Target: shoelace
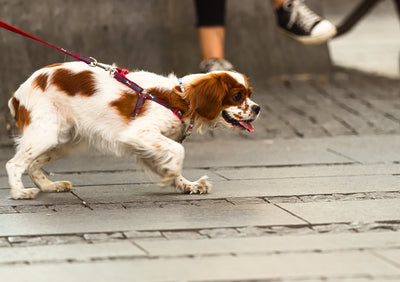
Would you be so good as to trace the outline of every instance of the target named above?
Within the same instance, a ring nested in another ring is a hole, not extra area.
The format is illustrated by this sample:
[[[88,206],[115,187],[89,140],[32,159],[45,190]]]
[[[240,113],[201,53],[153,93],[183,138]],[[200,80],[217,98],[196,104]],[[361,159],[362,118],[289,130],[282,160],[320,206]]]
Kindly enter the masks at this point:
[[[313,26],[315,22],[320,20],[321,18],[308,8],[303,2],[305,0],[294,0],[290,1],[290,0],[282,4],[284,5],[284,9],[288,11],[291,11],[291,14],[289,22],[287,25],[288,28],[291,28],[297,21],[297,24],[305,30],[309,32]]]

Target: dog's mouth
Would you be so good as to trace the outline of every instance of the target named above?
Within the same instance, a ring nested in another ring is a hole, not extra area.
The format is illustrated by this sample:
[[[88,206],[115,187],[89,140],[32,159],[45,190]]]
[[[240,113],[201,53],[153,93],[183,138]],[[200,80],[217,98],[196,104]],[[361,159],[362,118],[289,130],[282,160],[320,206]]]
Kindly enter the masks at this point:
[[[231,117],[226,111],[222,111],[222,116],[225,121],[235,127],[239,128],[243,130],[246,130],[250,132],[254,132],[254,127],[251,123],[252,121],[253,123],[254,119],[250,120],[238,120]]]

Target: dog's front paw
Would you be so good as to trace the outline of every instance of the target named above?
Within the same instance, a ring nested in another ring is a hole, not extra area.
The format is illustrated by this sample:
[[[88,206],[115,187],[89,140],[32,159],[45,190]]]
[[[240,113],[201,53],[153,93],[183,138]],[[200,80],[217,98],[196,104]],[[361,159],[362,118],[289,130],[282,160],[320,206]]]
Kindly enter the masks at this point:
[[[205,194],[211,191],[212,184],[208,181],[208,176],[203,176],[198,180],[194,182],[191,182],[183,183],[181,190],[186,194]]]
[[[40,191],[38,188],[24,188],[26,189],[21,189],[15,190],[11,189],[11,193],[10,198],[17,200],[24,199],[34,199]]]

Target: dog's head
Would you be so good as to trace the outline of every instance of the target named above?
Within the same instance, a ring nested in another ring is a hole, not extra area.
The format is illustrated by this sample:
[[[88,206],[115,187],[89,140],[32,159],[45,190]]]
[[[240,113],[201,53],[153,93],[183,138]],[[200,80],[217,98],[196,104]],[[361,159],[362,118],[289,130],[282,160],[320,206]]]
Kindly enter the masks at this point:
[[[190,102],[190,111],[196,114],[201,119],[207,122],[212,122],[216,124],[220,124],[230,128],[238,128],[252,132],[255,130],[251,123],[258,117],[261,107],[250,99],[252,91],[245,76],[239,73],[226,71],[219,71],[206,74],[194,80],[187,87],[186,99]]]

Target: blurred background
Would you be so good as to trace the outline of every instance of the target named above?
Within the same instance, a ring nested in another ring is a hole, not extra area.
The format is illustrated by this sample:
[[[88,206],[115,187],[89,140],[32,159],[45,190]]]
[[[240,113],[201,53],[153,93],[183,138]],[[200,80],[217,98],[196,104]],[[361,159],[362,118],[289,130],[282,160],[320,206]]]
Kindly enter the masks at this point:
[[[393,1],[381,1],[363,18],[359,22],[352,30],[342,36],[330,41],[328,44],[330,55],[334,65],[352,68],[395,78],[399,78],[400,46],[400,19],[396,11],[396,7]],[[322,0],[323,10],[325,17],[337,25],[341,23],[345,17],[360,1],[332,0]]]
[[[40,0],[36,1],[22,0],[0,0],[0,19],[50,43],[87,56],[91,56],[104,63],[115,63],[120,67],[132,70],[142,69],[161,74],[175,72],[178,76],[199,72],[199,64],[201,59],[197,34],[194,2],[190,0],[112,0],[88,0],[84,1],[70,0]],[[295,76],[314,75],[329,77],[339,67],[343,67],[395,78],[399,78],[400,27],[398,14],[393,0],[382,0],[349,32],[324,44],[313,46],[301,44],[283,35],[278,30],[275,16],[269,0],[228,0],[226,18],[226,58],[231,61],[237,70],[249,76],[252,85],[263,88],[270,79]],[[0,30],[0,144],[10,144],[10,125],[13,121],[8,112],[7,101],[12,94],[24,80],[37,69],[50,64],[73,60],[67,56],[40,43],[5,30]],[[314,11],[324,16],[336,24],[340,24],[361,1],[331,0],[307,0],[306,4]]]

